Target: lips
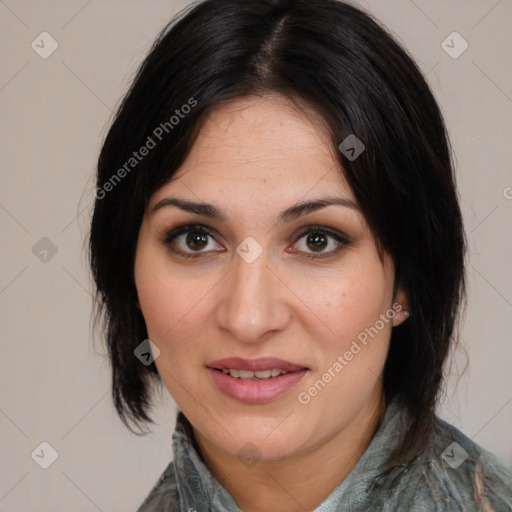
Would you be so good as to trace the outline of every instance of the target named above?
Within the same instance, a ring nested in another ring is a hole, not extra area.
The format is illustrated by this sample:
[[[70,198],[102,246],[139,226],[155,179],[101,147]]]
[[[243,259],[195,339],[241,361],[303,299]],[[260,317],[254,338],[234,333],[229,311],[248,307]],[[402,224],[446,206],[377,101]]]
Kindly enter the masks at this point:
[[[291,372],[308,369],[304,366],[292,363],[278,358],[270,357],[266,357],[254,359],[246,359],[238,357],[231,357],[213,361],[208,363],[207,367],[218,370],[227,369],[233,369],[251,371],[253,372],[276,369]]]
[[[308,373],[309,369],[303,366],[273,357],[266,357],[255,359],[247,359],[236,357],[232,357],[213,361],[208,363],[207,368],[213,383],[220,392],[237,401],[252,404],[262,404],[270,402],[290,392]],[[277,376],[263,379],[255,378],[247,379],[237,378],[222,371],[227,369],[255,372],[274,370],[280,370],[286,373]]]

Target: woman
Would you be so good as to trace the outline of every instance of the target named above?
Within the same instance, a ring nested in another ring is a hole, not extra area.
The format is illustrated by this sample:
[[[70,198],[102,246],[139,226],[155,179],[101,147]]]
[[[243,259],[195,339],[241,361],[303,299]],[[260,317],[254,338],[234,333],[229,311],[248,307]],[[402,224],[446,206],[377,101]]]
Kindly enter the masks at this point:
[[[371,511],[512,511],[512,470],[435,415],[444,362],[451,346],[464,290],[464,235],[445,126],[435,99],[414,62],[383,28],[356,7],[334,0],[212,0],[198,3],[163,32],[142,65],[111,126],[100,154],[90,241],[91,265],[98,292],[97,310],[105,316],[105,335],[112,364],[114,405],[127,426],[150,423],[151,396],[162,383],[180,408],[173,440],[174,457],[138,512],[207,510],[259,512],[264,510]]]

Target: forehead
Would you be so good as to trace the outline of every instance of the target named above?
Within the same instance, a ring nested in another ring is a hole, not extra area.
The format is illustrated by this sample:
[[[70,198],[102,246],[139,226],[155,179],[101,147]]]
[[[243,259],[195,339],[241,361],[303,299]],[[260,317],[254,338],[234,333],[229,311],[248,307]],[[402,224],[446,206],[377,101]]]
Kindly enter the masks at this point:
[[[278,95],[265,95],[242,98],[217,107],[207,117],[187,158],[168,185],[172,188],[172,183],[181,178],[194,190],[203,191],[216,186],[233,189],[244,186],[253,193],[259,191],[271,193],[301,189],[303,194],[308,189],[314,188],[320,193],[336,188],[350,195],[325,122],[315,110],[304,104],[298,105],[286,97]]]

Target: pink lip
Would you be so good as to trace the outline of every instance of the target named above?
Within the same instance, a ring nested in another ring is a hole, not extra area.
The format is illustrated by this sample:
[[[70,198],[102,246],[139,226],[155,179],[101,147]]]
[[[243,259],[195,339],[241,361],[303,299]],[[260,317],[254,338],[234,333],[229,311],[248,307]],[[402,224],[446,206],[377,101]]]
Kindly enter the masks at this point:
[[[308,371],[308,368],[275,358],[262,358],[250,360],[234,357],[208,363],[208,371],[218,389],[233,399],[247,403],[267,403],[285,394],[295,387]],[[238,369],[252,371],[260,371],[272,369],[281,369],[289,373],[264,380],[246,380],[238,379],[222,372],[222,368]]]

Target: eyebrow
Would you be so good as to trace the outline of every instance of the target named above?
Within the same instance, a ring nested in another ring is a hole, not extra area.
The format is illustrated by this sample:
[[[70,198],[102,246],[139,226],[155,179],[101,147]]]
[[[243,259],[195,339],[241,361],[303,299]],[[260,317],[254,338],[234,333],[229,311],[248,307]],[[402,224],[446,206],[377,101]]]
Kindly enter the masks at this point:
[[[329,206],[340,206],[352,209],[359,210],[359,206],[353,201],[348,199],[336,197],[324,197],[313,200],[298,202],[280,213],[278,217],[278,222],[283,223],[292,221],[300,217]],[[200,202],[194,202],[181,199],[168,197],[161,200],[151,209],[151,214],[165,207],[176,207],[184,211],[218,220],[223,222],[227,222],[228,218],[221,210],[212,204]]]

